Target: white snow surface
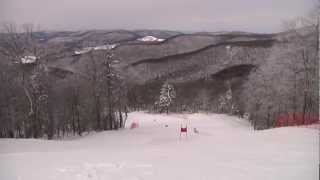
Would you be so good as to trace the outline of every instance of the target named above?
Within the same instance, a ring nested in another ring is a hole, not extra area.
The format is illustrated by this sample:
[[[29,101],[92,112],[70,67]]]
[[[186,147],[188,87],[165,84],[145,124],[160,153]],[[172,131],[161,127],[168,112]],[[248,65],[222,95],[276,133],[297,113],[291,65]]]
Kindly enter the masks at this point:
[[[115,48],[116,46],[116,44],[108,44],[99,46],[91,47],[86,47],[80,50],[78,50],[74,51],[74,54],[77,55],[84,54],[89,52],[93,50],[110,50]]]
[[[92,47],[85,47],[87,48],[82,48],[84,49],[74,51],[74,54],[79,55],[80,54],[84,54],[89,52],[94,48]]]
[[[21,58],[21,63],[24,64],[31,64],[36,63],[37,57],[35,56],[25,56]]]
[[[108,45],[97,46],[92,49],[96,50],[108,50],[113,49],[117,46],[114,44],[106,44]]]
[[[214,180],[279,180],[318,180],[319,156],[318,129],[302,127],[293,127],[279,128],[261,131],[254,131],[245,120],[226,115],[210,114],[201,113],[197,114],[150,114],[143,112],[134,112],[129,114],[127,127],[133,122],[139,123],[139,127],[134,129],[127,128],[117,131],[107,131],[61,140],[15,139],[0,139],[0,180],[7,180]],[[188,137],[179,138],[179,129],[181,124],[188,126]],[[198,134],[193,132],[193,128],[199,130]]]
[[[161,42],[165,40],[163,39],[157,38],[153,36],[146,36],[142,38],[137,39],[140,41],[149,42]]]

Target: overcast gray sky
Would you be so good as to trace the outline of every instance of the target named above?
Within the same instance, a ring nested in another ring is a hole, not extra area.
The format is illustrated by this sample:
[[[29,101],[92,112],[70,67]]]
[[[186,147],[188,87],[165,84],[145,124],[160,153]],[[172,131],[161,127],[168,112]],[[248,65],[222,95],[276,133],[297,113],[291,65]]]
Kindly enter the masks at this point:
[[[165,29],[172,30],[203,31],[238,30],[256,32],[274,32],[282,30],[282,21],[288,19],[307,14],[312,8],[316,0],[0,0],[0,22],[14,22],[18,24],[27,23],[33,23],[39,25],[43,28],[50,30],[72,30],[95,29]]]

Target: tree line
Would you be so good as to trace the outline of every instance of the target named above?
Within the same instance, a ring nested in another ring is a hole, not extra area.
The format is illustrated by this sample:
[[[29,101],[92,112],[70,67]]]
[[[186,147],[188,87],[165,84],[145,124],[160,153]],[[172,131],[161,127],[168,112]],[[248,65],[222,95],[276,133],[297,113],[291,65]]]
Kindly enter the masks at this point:
[[[29,25],[17,26],[13,24],[5,24],[3,27],[3,33],[0,34],[0,66],[1,70],[0,77],[1,82],[0,91],[0,137],[5,137],[38,138],[45,137],[50,139],[72,134],[82,135],[84,132],[106,130],[115,130],[124,127],[127,118],[126,85],[125,81],[114,66],[117,62],[113,54],[112,50],[91,52],[87,55],[88,62],[85,74],[76,72],[60,72],[48,66],[48,62],[56,60],[63,57],[64,47],[60,45],[55,45],[48,47],[47,44],[41,43],[33,25]],[[65,73],[69,73],[66,78]]]

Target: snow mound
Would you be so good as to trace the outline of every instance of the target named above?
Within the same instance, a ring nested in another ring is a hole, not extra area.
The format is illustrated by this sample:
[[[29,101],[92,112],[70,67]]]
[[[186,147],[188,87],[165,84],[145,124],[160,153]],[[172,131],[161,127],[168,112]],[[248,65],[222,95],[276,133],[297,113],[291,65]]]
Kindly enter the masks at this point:
[[[24,64],[31,64],[36,63],[37,59],[37,57],[35,56],[25,56],[21,58],[21,63]]]
[[[139,40],[137,41],[150,42],[161,42],[165,40],[163,39],[157,38],[153,36],[146,36],[142,38],[137,39]]]

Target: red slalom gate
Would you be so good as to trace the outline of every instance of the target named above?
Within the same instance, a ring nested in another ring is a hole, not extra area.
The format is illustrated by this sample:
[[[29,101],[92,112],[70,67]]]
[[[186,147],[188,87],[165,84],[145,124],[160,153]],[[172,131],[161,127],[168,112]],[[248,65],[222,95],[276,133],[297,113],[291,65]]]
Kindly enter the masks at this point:
[[[180,137],[181,139],[181,134],[184,133],[186,134],[186,138],[187,136],[187,125],[186,127],[182,127],[182,126],[181,124],[180,133]]]

